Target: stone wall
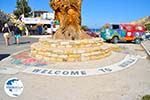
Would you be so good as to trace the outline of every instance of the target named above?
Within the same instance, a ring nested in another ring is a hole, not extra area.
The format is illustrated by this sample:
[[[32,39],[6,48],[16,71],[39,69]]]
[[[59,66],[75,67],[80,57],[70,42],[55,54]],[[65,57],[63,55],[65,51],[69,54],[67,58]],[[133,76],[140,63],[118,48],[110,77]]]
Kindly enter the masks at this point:
[[[39,59],[47,61],[60,62],[69,62],[84,61],[93,60],[97,60],[110,55],[111,53],[111,49],[108,45],[104,45],[103,41],[99,38],[88,39],[80,40],[54,40],[47,38],[41,38],[38,43],[35,43],[31,45],[31,55],[36,58]]]

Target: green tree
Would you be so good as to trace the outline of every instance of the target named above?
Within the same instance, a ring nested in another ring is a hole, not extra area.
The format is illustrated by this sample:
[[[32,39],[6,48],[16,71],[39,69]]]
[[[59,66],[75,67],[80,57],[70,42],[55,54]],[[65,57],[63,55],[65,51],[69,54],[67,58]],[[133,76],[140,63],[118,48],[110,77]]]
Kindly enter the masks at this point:
[[[150,24],[146,24],[145,27],[146,25],[146,29],[150,31]]]
[[[18,19],[20,16],[20,15],[24,14],[25,17],[28,17],[30,12],[31,12],[31,8],[28,4],[28,0],[17,0],[16,3],[16,10],[14,11],[14,15],[16,15]]]
[[[88,26],[84,25],[80,27],[85,31],[87,31],[89,29]]]
[[[4,12],[0,9],[0,24],[2,24],[2,25],[7,22],[9,21],[9,16]]]
[[[142,100],[150,100],[150,95],[146,95],[142,97]]]

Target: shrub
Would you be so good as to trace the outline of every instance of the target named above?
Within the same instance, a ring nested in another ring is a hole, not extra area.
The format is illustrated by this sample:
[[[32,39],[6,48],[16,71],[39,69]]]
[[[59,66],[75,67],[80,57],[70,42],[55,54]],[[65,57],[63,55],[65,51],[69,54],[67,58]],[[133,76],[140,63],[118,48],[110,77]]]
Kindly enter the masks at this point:
[[[150,100],[150,95],[146,95],[142,97],[142,100]]]

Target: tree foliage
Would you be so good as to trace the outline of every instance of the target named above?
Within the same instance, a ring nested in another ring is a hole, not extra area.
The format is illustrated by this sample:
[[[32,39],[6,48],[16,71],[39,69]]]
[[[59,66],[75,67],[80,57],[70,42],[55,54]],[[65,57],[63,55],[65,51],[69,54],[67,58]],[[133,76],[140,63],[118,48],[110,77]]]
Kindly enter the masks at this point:
[[[142,97],[142,100],[150,100],[150,95],[146,95]]]
[[[20,15],[24,14],[25,17],[28,17],[30,12],[31,12],[31,8],[28,4],[28,1],[26,0],[17,0],[16,3],[16,10],[14,11],[14,15],[15,15],[19,18]]]
[[[88,26],[84,25],[80,27],[85,31],[87,31],[89,29]]]
[[[0,12],[0,23],[3,24],[9,21],[9,16],[8,18],[7,14],[5,14],[1,9]]]
[[[145,27],[146,25],[146,29],[150,31],[150,24],[146,24]]]

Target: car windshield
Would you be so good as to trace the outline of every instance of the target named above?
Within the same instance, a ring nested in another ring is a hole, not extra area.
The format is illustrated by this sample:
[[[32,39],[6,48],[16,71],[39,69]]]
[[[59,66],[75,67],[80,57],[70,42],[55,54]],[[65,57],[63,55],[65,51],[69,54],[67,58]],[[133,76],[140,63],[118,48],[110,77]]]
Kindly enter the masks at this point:
[[[143,27],[141,26],[137,26],[136,29],[142,31],[143,29]]]
[[[129,25],[124,27],[129,31],[133,30],[133,27]]]

